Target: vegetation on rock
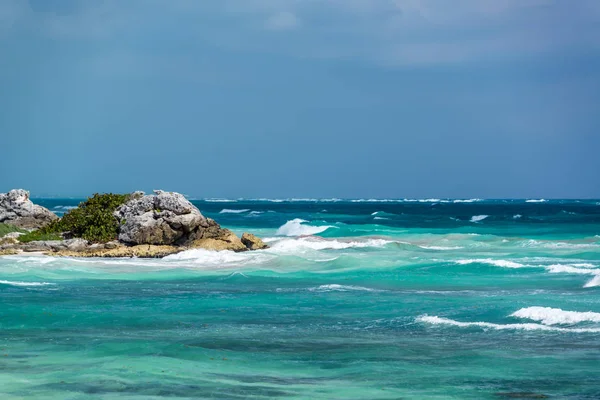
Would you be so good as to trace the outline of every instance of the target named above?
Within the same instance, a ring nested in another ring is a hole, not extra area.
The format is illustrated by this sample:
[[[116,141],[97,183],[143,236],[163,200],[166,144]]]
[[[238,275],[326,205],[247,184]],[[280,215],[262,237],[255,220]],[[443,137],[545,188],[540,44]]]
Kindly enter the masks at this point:
[[[24,243],[28,243],[34,241],[46,241],[59,240],[63,240],[63,237],[56,233],[48,233],[42,232],[43,228],[42,229],[30,232],[20,236],[16,239],[20,242]]]
[[[9,224],[1,223],[0,224],[0,237],[2,237],[6,235],[7,234],[15,232],[23,233],[27,233],[28,231]]]
[[[108,242],[117,239],[119,226],[117,220],[113,214],[116,209],[129,200],[130,194],[110,194],[95,194],[84,202],[80,203],[78,207],[67,212],[62,218],[35,232],[42,234],[56,234],[67,232],[69,236],[73,237],[82,238],[91,242]]]

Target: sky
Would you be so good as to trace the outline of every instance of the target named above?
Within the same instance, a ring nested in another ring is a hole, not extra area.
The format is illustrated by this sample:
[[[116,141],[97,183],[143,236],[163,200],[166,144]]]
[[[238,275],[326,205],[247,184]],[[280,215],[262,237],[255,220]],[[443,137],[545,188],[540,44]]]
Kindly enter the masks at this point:
[[[82,196],[100,192],[164,189],[196,197],[481,198],[600,198],[600,1],[594,0],[69,0],[0,0],[0,192],[23,187],[35,196]]]

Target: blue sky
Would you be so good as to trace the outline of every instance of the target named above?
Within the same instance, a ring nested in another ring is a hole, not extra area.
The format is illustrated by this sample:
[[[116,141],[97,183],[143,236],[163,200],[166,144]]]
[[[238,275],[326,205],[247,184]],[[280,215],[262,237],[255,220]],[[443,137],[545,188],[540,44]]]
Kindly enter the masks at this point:
[[[28,0],[1,0],[0,5],[0,192],[21,186],[36,195],[86,195],[95,192],[167,189],[199,197],[547,197],[600,197],[600,2],[593,0],[205,0]]]

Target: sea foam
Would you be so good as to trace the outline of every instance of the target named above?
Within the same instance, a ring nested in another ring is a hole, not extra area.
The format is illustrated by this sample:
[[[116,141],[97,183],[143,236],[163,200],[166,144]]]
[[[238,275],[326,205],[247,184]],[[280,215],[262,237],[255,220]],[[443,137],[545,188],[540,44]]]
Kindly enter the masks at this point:
[[[416,321],[422,323],[426,323],[436,325],[446,325],[460,327],[477,327],[485,329],[502,330],[509,330],[544,331],[561,332],[584,333],[596,333],[600,332],[600,328],[566,328],[550,326],[534,323],[504,324],[498,324],[486,322],[463,322],[441,317],[424,315],[417,318]]]
[[[477,215],[472,217],[470,221],[471,222],[478,222],[483,220],[489,217],[488,215]]]
[[[540,322],[546,325],[569,324],[575,324],[583,322],[600,322],[600,313],[590,312],[585,312],[565,311],[559,308],[541,307],[533,307],[523,308],[510,315],[512,317],[527,319]]]
[[[382,247],[386,245],[394,242],[389,240],[379,239],[356,240],[348,241],[333,239],[325,239],[302,237],[304,238],[278,240],[266,239],[265,242],[269,243],[271,247],[268,252],[285,253],[287,254],[309,249],[312,250],[338,250],[354,248]]]

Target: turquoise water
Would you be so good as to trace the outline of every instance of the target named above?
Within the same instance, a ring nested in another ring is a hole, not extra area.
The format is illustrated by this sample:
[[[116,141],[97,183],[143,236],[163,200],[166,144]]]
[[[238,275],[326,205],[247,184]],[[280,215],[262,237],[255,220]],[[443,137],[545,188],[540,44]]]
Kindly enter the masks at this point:
[[[202,212],[238,233],[252,231],[267,239],[270,250],[239,254],[196,250],[157,260],[121,259],[59,259],[47,257],[0,257],[0,399],[183,399],[214,398],[475,399],[530,398],[535,394],[557,399],[600,399],[600,201],[455,201],[432,199],[425,201],[308,201],[195,200]],[[79,201],[71,199],[41,199],[35,201],[60,213]]]

